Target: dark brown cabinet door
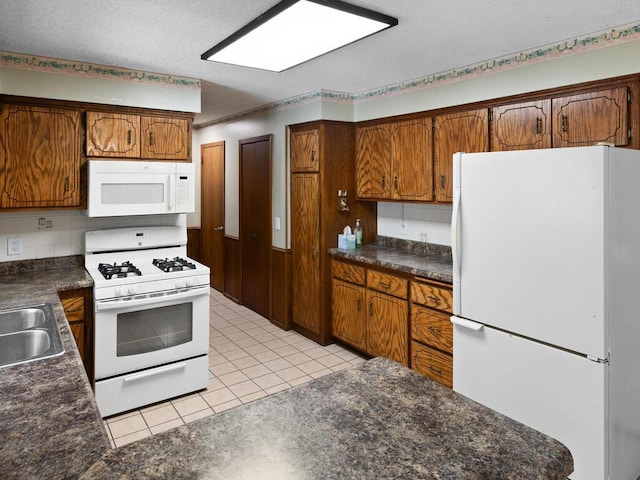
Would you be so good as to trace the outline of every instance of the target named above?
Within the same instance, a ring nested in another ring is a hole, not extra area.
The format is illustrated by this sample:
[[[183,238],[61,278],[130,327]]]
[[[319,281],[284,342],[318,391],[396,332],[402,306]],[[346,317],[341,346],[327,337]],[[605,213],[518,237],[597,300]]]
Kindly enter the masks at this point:
[[[551,99],[492,107],[491,151],[519,150],[526,149],[551,148]]]
[[[552,99],[553,123],[553,147],[589,146],[601,142],[612,143],[619,146],[628,145],[628,93],[626,87],[570,96]]]
[[[332,299],[332,332],[335,337],[345,342],[362,351],[367,351],[366,332],[366,288],[333,278]]]
[[[86,155],[98,157],[139,158],[141,149],[140,144],[140,117],[135,115],[99,112],[86,112]]]
[[[390,128],[388,124],[383,124],[356,128],[356,189],[358,198],[375,199],[382,199],[391,198],[391,187],[393,179],[391,177],[391,141]]]
[[[397,200],[431,201],[433,197],[432,140],[432,121],[430,117],[421,119],[401,122],[391,124],[392,154],[393,190],[393,198]]]
[[[320,197],[319,174],[292,174],[291,179],[291,233],[292,275],[292,312],[293,322],[315,333],[320,335],[320,291]]]
[[[442,202],[452,202],[452,184],[453,180],[452,159],[454,153],[461,152],[469,153],[489,151],[488,108],[442,115],[435,117],[434,152],[436,200]]]
[[[313,129],[304,131],[296,131],[291,133],[290,143],[291,147],[290,157],[291,159],[291,172],[319,172],[319,150],[320,146],[319,139],[320,134],[318,129]]]
[[[140,120],[141,142],[141,158],[152,159],[163,159],[186,160],[189,158],[189,128],[187,120],[183,119],[156,117],[146,117],[142,116]]]
[[[74,110],[34,106],[12,105],[0,105],[0,186],[2,190],[0,208],[74,207],[80,205],[80,188],[79,184],[82,141],[80,119],[80,113]]]

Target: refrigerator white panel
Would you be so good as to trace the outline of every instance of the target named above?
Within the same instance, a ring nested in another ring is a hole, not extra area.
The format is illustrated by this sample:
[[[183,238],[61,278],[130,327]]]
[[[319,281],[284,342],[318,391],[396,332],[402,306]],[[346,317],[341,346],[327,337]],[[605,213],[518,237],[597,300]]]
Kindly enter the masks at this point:
[[[476,331],[454,324],[454,352],[453,379],[455,391],[546,434],[558,440],[568,447],[574,457],[574,473],[569,477],[577,480],[606,479],[608,472],[606,418],[607,405],[606,386],[607,367],[603,364],[593,362],[583,357],[484,326]]]
[[[454,314],[578,352],[602,358],[607,356],[604,322],[604,290],[605,212],[608,147],[603,147],[578,148],[461,154],[454,157],[454,223],[452,227],[454,258]]]

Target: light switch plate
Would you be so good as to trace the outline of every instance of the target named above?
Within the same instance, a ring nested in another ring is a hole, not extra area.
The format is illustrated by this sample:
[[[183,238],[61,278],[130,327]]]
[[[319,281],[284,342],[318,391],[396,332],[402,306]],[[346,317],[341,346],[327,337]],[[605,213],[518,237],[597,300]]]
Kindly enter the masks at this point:
[[[274,220],[274,226],[275,230],[280,230],[281,228],[281,224],[280,219],[281,221],[280,217],[275,217]]]

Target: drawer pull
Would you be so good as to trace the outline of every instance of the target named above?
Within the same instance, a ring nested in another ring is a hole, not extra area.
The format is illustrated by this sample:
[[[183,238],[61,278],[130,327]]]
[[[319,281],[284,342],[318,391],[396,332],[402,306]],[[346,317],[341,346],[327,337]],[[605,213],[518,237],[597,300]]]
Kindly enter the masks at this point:
[[[428,368],[433,372],[439,375],[442,375],[442,371],[439,369],[431,365],[429,365]]]
[[[429,325],[428,330],[435,334],[440,335],[441,335],[442,332],[441,331],[439,328],[431,326],[430,327]]]
[[[428,295],[427,298],[434,302],[434,303],[439,304],[441,300],[440,298],[432,295]]]
[[[389,282],[379,282],[379,284],[378,285],[384,288],[390,289],[389,288],[391,287],[391,283]]]
[[[73,313],[77,313],[81,311],[82,311],[82,307],[79,307],[72,310],[65,310],[65,313],[69,314]]]
[[[351,272],[347,271],[348,270],[343,270],[343,274],[344,276],[349,277],[351,276]]]

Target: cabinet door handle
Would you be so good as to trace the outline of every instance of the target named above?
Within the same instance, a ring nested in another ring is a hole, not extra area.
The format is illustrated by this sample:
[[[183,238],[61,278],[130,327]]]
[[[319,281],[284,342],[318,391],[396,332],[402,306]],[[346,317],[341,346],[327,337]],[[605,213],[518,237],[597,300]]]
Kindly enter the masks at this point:
[[[312,150],[311,155],[311,163],[315,163],[316,159],[316,154],[315,150]]]
[[[127,141],[130,146],[132,142],[132,131],[129,129],[127,133]]]
[[[566,115],[562,115],[561,120],[561,128],[563,132],[566,132],[567,130],[567,117]]]
[[[373,316],[373,306],[372,302],[369,302],[369,315],[372,316]]]
[[[397,193],[398,190],[398,178],[396,175],[394,178],[394,188]]]
[[[437,335],[440,335],[442,333],[440,329],[436,327],[430,326],[427,329],[431,332]]]
[[[541,133],[541,132],[542,121],[540,117],[536,118],[536,132],[535,130],[536,135],[540,135]]]
[[[154,144],[154,139],[153,132],[150,132],[149,135],[149,142],[152,147]]]
[[[440,175],[440,184],[441,190],[444,190],[445,186],[445,175]]]
[[[428,295],[427,298],[433,302],[437,304],[439,304],[441,300],[441,299],[437,297],[432,295]]]
[[[383,189],[386,187],[386,179],[384,175],[383,175],[381,179],[381,185]]]
[[[389,282],[379,282],[378,285],[384,288],[389,289],[391,287],[391,283]]]
[[[358,299],[357,302],[357,310],[360,311],[361,311],[361,299]]]
[[[435,367],[430,365],[428,368],[433,372],[439,375],[442,375],[442,371],[439,369]]]

